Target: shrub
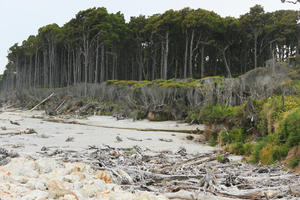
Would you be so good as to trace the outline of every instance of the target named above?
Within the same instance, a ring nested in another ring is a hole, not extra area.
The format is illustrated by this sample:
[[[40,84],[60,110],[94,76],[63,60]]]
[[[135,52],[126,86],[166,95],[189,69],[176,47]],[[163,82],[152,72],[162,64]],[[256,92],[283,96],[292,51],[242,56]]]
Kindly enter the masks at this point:
[[[254,163],[257,163],[260,159],[260,153],[263,148],[266,144],[264,141],[261,141],[259,142],[255,145],[253,149],[252,160],[250,160]]]
[[[284,143],[285,141],[289,148],[299,145],[300,141],[300,122],[299,124],[300,118],[300,107],[293,112],[288,115],[287,118],[283,119],[280,124],[280,129],[278,134],[281,142]]]
[[[281,154],[280,147],[277,145],[272,144],[268,144],[262,148],[259,154],[259,158],[262,163],[268,165],[273,164],[276,160],[280,160],[281,158]]]
[[[291,168],[295,168],[299,163],[299,159],[295,157],[293,158],[289,161],[289,167]]]
[[[213,137],[212,136],[209,140],[209,145],[212,146],[216,146],[218,144],[217,140]]]
[[[276,140],[276,136],[277,135],[273,134],[266,137],[255,145],[254,146],[252,152],[252,162],[256,163],[259,161],[263,162],[262,163],[267,165],[272,164],[276,161],[280,160],[287,155],[289,148],[285,145],[280,145]]]
[[[255,145],[252,143],[246,143],[244,144],[243,145],[243,149],[244,155],[248,156],[252,155],[254,148]]]
[[[241,142],[238,142],[230,144],[228,148],[229,152],[239,155],[243,155],[244,154],[243,143]]]
[[[225,121],[229,116],[232,116],[232,106],[227,106],[219,104],[216,105],[208,104],[201,108],[201,109],[197,117],[199,122],[202,123],[221,123]]]
[[[239,142],[243,142],[243,137],[242,130],[240,129],[234,129],[232,130],[225,130],[221,131],[221,133],[219,135],[219,141],[223,144],[227,144]]]
[[[224,156],[217,156],[217,161],[220,162],[224,159]]]

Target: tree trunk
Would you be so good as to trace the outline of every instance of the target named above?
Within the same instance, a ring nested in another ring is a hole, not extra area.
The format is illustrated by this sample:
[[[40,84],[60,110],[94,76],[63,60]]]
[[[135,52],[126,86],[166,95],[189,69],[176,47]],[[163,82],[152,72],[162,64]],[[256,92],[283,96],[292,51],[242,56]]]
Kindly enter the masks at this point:
[[[43,67],[44,68],[43,71],[44,77],[43,75],[44,80],[43,87],[48,87],[48,72],[47,68],[48,70],[47,61],[47,51],[46,48],[43,52],[43,64],[44,62]]]
[[[193,55],[193,51],[194,35],[195,34],[193,29],[192,32],[190,43],[190,48],[189,63],[189,77],[191,77],[192,79],[193,75],[193,69],[192,71],[193,67],[193,61],[192,63]]]
[[[86,98],[87,95],[87,89],[88,75],[89,59],[88,61],[89,57],[89,48],[90,46],[88,38],[88,32],[87,34],[83,34],[83,47],[84,63],[84,77],[85,90],[84,92]]]
[[[188,45],[189,39],[187,34],[187,30],[186,32],[186,37],[185,46],[185,50],[184,65],[184,79],[188,78],[187,77],[187,63],[188,57],[187,59],[188,55]]]
[[[256,30],[254,33],[254,68],[257,68],[257,45],[258,33]]]
[[[154,80],[156,75],[155,72],[156,74],[156,61],[157,49],[154,49],[154,52],[152,56],[152,80]]]
[[[101,60],[100,69],[101,67],[100,72],[100,82],[103,82],[105,78],[105,57],[104,50],[105,52],[104,45],[105,44],[101,44]]]
[[[228,64],[226,57],[226,51],[229,47],[229,45],[227,45],[222,51],[222,53],[224,61],[228,76],[228,78],[232,78],[232,77],[229,65]]]
[[[165,49],[164,44],[162,41],[161,46],[161,65],[160,74],[160,78],[163,78],[163,74],[164,64],[164,56],[165,52],[164,47]]]
[[[168,68],[168,62],[169,46],[169,31],[167,31],[165,37],[165,46],[164,61],[163,75],[163,79],[167,80],[168,76],[167,78]]]
[[[201,78],[204,78],[204,58],[205,60],[204,56],[204,52],[205,48],[204,45],[202,45],[201,50]]]
[[[99,72],[97,71],[99,71],[98,67],[98,63],[99,51],[99,45],[97,41],[96,49],[96,53],[95,68],[95,74],[94,83],[97,83],[98,81],[98,76]]]

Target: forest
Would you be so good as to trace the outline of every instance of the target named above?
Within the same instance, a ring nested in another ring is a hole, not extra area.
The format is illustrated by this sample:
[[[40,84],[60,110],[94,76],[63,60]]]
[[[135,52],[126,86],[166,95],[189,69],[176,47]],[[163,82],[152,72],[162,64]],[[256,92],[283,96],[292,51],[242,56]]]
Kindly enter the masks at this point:
[[[229,199],[300,199],[299,174],[300,170],[300,10],[281,10],[266,12],[262,6],[256,5],[239,17],[223,17],[212,11],[188,8],[168,11],[150,16],[140,15],[127,20],[121,12],[109,13],[105,7],[85,9],[64,25],[50,24],[40,28],[37,35],[31,35],[20,44],[16,43],[8,49],[8,63],[0,79],[0,167],[0,198],[33,199],[149,199],[153,200],[174,199],[198,200]],[[300,0],[280,0],[284,2],[298,4]],[[61,7],[59,0],[57,6]]]
[[[88,83],[98,83],[110,80],[141,80],[201,78],[208,76],[215,76],[236,77],[252,69],[264,66],[267,60],[274,59],[278,62],[285,62],[294,57],[300,50],[300,30],[297,24],[299,16],[297,10],[281,10],[273,12],[265,12],[262,6],[256,5],[247,13],[238,18],[228,17],[222,17],[216,13],[207,10],[186,8],[177,11],[169,10],[162,14],[156,14],[152,16],[144,16],[132,17],[127,23],[122,13],[108,13],[105,8],[93,8],[81,11],[72,19],[61,27],[56,24],[51,24],[40,28],[37,35],[32,35],[20,44],[13,45],[8,52],[8,61],[1,85],[3,89],[40,87],[45,88],[65,87],[79,83],[84,83],[86,88]]]

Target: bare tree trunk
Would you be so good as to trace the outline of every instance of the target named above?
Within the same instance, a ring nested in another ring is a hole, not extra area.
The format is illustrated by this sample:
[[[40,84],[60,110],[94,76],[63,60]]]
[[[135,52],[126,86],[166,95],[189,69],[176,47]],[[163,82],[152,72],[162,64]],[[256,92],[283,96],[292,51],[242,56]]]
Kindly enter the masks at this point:
[[[35,54],[35,58],[34,73],[34,80],[33,87],[36,87],[37,83],[37,79],[38,73],[37,69],[38,63],[38,49],[36,48]]]
[[[134,67],[134,59],[132,56],[131,63],[131,79],[134,80],[135,79],[134,74],[134,70],[135,72]]]
[[[32,55],[30,55],[29,60],[30,58],[29,67],[29,80],[28,83],[29,81],[28,85],[30,89],[32,85],[32,64],[33,66],[32,61]]]
[[[85,91],[85,98],[87,95],[87,89],[88,75],[89,59],[88,61],[89,57],[89,48],[90,46],[88,38],[88,32],[87,34],[83,34],[83,47],[84,63],[84,75]]]
[[[186,37],[185,46],[185,50],[184,65],[184,79],[188,78],[187,77],[187,63],[188,57],[187,59],[188,55],[188,45],[189,39],[187,34],[187,30],[186,32]]]
[[[100,72],[100,82],[103,82],[105,78],[105,55],[104,57],[105,53],[104,55],[105,51],[103,42],[101,45],[101,64],[100,69],[101,67]]]
[[[228,64],[226,57],[226,51],[229,47],[229,45],[227,45],[222,51],[222,53],[224,61],[228,76],[228,78],[232,78],[232,77],[229,65]]]
[[[138,80],[142,80],[143,74],[143,70],[144,66],[143,59],[142,47],[138,44],[137,46],[138,46],[137,58],[136,58],[138,65]]]
[[[47,52],[46,48],[43,52],[43,64],[44,62],[43,66],[44,70],[43,71],[44,76],[43,79],[44,77],[44,82],[43,87],[48,87],[48,73],[47,58]]]
[[[175,58],[175,70],[174,77],[176,78],[180,77],[178,66],[178,59]]]
[[[77,60],[75,54],[76,53],[74,49],[72,52],[73,58],[73,84],[76,84],[77,82],[77,72],[76,74],[77,70]]]
[[[205,48],[203,44],[202,46],[201,49],[201,78],[205,77],[204,76],[204,52]]]
[[[192,32],[190,43],[190,50],[189,54],[190,52],[189,59],[189,77],[192,77],[193,75],[193,61],[192,63],[193,55],[193,51],[194,35],[195,34],[193,29]]]
[[[155,48],[154,51],[154,52],[152,56],[152,80],[156,79],[155,78],[156,73],[155,75],[156,69],[156,63],[157,49],[154,47]]]
[[[257,45],[258,33],[259,32],[255,31],[254,36],[254,67],[257,68]]]
[[[105,80],[108,80],[109,78],[108,71],[109,73],[109,67],[108,69],[109,63],[109,55],[108,57],[106,53],[106,59],[105,72]]]
[[[96,54],[95,69],[95,74],[94,83],[97,83],[98,81],[98,76],[99,72],[98,65],[99,49],[99,45],[97,40],[96,50]]]
[[[112,80],[115,80],[115,69],[116,71],[115,66],[115,56],[112,56]]]
[[[68,73],[67,78],[67,86],[70,86],[71,82],[71,58],[70,53],[70,49],[68,46],[67,51],[67,75]]]
[[[19,57],[17,54],[16,59],[16,88],[19,89],[20,87],[20,74],[21,76],[20,71]]]
[[[164,47],[165,49],[163,42],[161,44],[161,65],[160,74],[160,78],[163,78],[163,74],[164,64],[164,56],[165,52]]]
[[[166,42],[165,46],[167,47],[165,47],[164,62],[163,75],[163,79],[167,80],[165,79],[169,78],[167,77],[168,69],[168,62],[169,46],[169,31],[167,31],[165,37],[165,44]]]

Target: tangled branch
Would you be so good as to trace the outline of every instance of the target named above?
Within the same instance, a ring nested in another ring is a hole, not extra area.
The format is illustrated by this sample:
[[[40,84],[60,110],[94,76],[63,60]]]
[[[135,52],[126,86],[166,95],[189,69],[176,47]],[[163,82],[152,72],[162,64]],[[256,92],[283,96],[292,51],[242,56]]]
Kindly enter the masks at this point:
[[[286,2],[287,3],[291,3],[295,4],[300,3],[300,0],[291,1],[281,0],[283,4],[284,3]]]

